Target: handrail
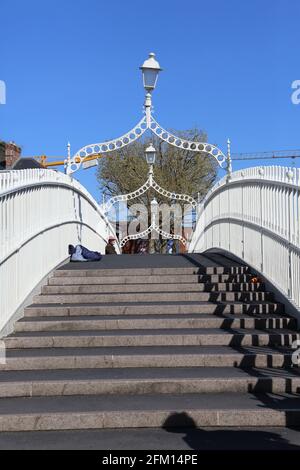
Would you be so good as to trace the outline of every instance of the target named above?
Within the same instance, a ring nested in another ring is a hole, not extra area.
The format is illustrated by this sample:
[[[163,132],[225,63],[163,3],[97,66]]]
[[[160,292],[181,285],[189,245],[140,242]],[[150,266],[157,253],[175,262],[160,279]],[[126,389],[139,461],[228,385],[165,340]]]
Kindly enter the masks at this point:
[[[198,208],[198,217],[195,230],[190,244],[189,251],[196,252],[214,249],[220,249],[232,254],[248,263],[273,283],[295,306],[300,307],[300,169],[272,166],[270,167],[255,167],[237,171],[228,176],[221,179],[208,193]]]
[[[16,170],[8,172],[0,172],[0,297],[1,301],[0,324],[0,331],[14,318],[17,311],[33,289],[57,266],[68,258],[68,244],[82,244],[93,250],[103,252],[109,235],[115,236],[115,232],[109,220],[95,200],[79,182],[67,175],[52,170],[40,169]],[[119,241],[115,249],[120,252]]]

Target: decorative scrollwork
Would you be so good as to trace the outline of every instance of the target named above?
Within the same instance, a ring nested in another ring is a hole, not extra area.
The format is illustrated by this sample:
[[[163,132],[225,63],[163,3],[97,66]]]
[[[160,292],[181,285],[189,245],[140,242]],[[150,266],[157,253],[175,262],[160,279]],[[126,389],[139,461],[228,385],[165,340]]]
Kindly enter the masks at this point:
[[[136,198],[140,196],[145,193],[148,189],[153,188],[155,191],[163,196],[175,201],[180,200],[190,204],[195,208],[197,207],[197,201],[189,195],[172,192],[166,190],[160,186],[155,181],[150,175],[146,182],[139,188],[133,192],[127,194],[119,195],[112,197],[107,203],[102,206],[103,212],[107,213],[114,204],[118,202],[125,202]]]
[[[197,207],[197,203],[195,199],[188,195],[184,194],[173,193],[161,187],[153,180],[151,185],[155,191],[164,196],[170,199],[178,201],[179,200],[184,201],[191,204],[192,206],[196,208]]]
[[[99,155],[120,149],[128,145],[141,137],[145,132],[148,129],[158,137],[169,144],[181,149],[197,152],[201,152],[206,153],[215,158],[221,168],[226,159],[226,157],[220,149],[213,145],[205,142],[196,142],[187,140],[176,136],[167,131],[161,126],[157,122],[151,114],[148,120],[146,116],[130,131],[120,137],[110,141],[88,145],[82,148],[71,158],[67,162],[66,173],[70,174],[78,170],[85,158],[95,155]]]
[[[147,229],[143,231],[136,234],[129,235],[125,237],[121,240],[120,245],[121,249],[129,240],[136,240],[140,238],[142,238],[148,235],[153,231],[152,223]]]
[[[151,182],[149,178],[142,186],[133,192],[127,194],[119,195],[113,197],[102,207],[106,214],[114,204],[118,202],[125,202],[129,200],[135,199],[143,194],[151,187]]]
[[[151,116],[150,130],[155,134],[162,140],[173,146],[186,150],[197,152],[204,152],[209,154],[216,159],[220,167],[225,162],[226,158],[222,151],[215,146],[204,142],[199,142],[189,141],[183,138],[177,137],[164,129],[159,125],[155,119]]]
[[[117,138],[110,141],[88,145],[82,148],[75,154],[67,168],[67,173],[70,174],[76,171],[80,168],[82,163],[86,157],[97,155],[114,151],[122,148],[128,145],[141,137],[147,129],[146,117],[143,117],[141,121],[131,130],[122,136]]]
[[[143,238],[148,235],[153,231],[155,231],[159,234],[161,234],[164,238],[168,239],[172,239],[179,240],[184,244],[182,245],[186,245],[186,239],[180,235],[178,234],[171,234],[162,230],[161,228],[154,223],[152,223],[147,229],[142,232],[135,234],[126,236],[121,240],[120,245],[121,249],[129,240],[136,240],[142,238]]]

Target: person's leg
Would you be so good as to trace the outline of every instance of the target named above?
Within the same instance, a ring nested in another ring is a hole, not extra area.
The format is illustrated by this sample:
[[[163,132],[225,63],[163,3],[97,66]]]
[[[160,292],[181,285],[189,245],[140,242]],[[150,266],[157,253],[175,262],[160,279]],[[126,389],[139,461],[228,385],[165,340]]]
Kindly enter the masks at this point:
[[[90,261],[99,261],[101,258],[102,257],[100,253],[92,251],[83,246],[81,246],[82,252],[82,256],[86,259]]]
[[[77,245],[75,251],[72,255],[71,257],[71,261],[76,261],[81,262],[88,261],[83,257],[82,253],[82,249],[80,245]]]

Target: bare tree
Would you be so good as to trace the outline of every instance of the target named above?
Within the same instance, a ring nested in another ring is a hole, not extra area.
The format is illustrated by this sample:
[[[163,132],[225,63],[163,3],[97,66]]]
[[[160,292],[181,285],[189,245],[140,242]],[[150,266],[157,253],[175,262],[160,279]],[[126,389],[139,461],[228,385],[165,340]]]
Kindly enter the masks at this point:
[[[129,193],[137,189],[146,181],[149,169],[144,156],[144,150],[151,141],[157,150],[154,169],[154,177],[158,184],[172,192],[189,194],[197,199],[198,192],[201,197],[205,195],[216,179],[217,171],[217,163],[215,159],[202,152],[195,152],[175,147],[162,141],[156,135],[151,138],[141,139],[132,143],[132,144],[107,155],[107,157],[100,159],[97,175],[100,190],[107,196]],[[207,142],[207,135],[198,128],[173,132],[181,138],[197,142]],[[150,210],[150,203],[154,194],[152,189],[131,202],[145,204]],[[159,194],[155,193],[158,203],[170,203],[171,201]]]

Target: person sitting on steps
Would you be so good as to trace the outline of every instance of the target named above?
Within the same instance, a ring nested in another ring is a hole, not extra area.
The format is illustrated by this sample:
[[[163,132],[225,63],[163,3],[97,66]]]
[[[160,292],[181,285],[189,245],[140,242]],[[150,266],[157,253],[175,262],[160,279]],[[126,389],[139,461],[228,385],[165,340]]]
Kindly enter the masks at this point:
[[[112,236],[110,236],[108,240],[108,242],[105,249],[105,254],[108,255],[113,254],[117,254],[115,249],[114,245],[116,241],[116,239]]]

